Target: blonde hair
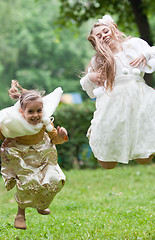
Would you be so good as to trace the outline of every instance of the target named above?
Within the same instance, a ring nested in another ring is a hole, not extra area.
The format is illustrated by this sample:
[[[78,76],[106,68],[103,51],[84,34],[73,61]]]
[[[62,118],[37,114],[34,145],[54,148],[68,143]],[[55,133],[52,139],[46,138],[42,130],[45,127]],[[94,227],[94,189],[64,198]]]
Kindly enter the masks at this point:
[[[8,91],[9,96],[13,99],[18,100],[20,100],[20,104],[22,109],[25,109],[26,108],[26,104],[31,101],[41,100],[42,102],[42,98],[43,92],[41,94],[39,91],[35,90],[31,90],[23,89],[16,80],[12,80],[11,87]]]
[[[122,42],[127,40],[129,38],[122,32],[121,32],[117,29],[117,25],[113,22],[109,22],[108,24],[104,24],[100,22],[98,22],[94,24],[88,37],[88,42],[89,40],[96,52],[95,59],[97,66],[97,70],[100,70],[101,74],[101,80],[106,89],[112,90],[114,82],[115,74],[115,60],[112,52],[110,48],[105,44],[101,44],[96,36],[94,36],[93,32],[94,28],[104,25],[109,27],[111,30],[113,38],[119,42]],[[91,65],[91,62],[88,64]],[[106,85],[105,83],[106,81]]]

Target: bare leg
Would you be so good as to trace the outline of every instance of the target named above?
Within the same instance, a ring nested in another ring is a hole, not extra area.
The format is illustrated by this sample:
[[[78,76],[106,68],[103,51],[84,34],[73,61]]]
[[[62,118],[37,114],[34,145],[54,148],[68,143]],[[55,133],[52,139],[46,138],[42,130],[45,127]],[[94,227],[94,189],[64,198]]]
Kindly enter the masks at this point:
[[[101,166],[102,167],[106,169],[112,169],[116,167],[117,163],[118,162],[109,162],[99,161],[98,159],[98,161]]]
[[[149,158],[139,159],[135,159],[135,161],[142,165],[144,165],[150,162],[151,162],[152,158],[153,160],[153,155],[149,155],[151,156]]]
[[[14,224],[15,228],[24,229],[26,229],[25,216],[25,209],[21,209],[18,205],[18,211],[15,219],[15,223]]]

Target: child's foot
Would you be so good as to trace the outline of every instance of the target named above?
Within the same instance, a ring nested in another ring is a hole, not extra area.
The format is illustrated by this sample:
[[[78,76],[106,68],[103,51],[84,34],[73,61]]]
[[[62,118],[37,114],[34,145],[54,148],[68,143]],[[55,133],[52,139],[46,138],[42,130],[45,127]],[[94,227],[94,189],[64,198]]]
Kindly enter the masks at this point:
[[[48,208],[44,210],[41,210],[37,209],[38,213],[43,215],[47,215],[51,213],[49,208]]]
[[[22,229],[26,229],[26,225],[25,218],[24,216],[19,214],[20,215],[17,215],[15,219],[14,226],[16,228]]]

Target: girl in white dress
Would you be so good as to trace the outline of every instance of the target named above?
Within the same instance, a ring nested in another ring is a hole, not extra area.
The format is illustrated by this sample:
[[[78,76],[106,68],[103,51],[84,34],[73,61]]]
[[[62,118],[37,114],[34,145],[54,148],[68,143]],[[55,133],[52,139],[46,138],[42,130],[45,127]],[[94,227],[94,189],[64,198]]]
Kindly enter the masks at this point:
[[[99,19],[97,23],[95,23],[88,38],[93,47],[96,52],[96,54],[91,60],[86,74],[80,81],[82,87],[87,93],[90,98],[96,98],[96,109],[87,134],[90,146],[95,156],[102,167],[108,169],[114,168],[118,162],[127,164],[131,160],[135,160],[141,164],[145,164],[151,161],[155,152],[155,90],[152,88],[145,84],[143,77],[145,72],[152,73],[155,69],[155,47],[150,47],[144,40],[137,38],[126,37],[124,33],[120,32],[117,28],[117,26],[109,15],[105,15],[102,19]]]
[[[65,177],[57,162],[57,153],[55,145],[68,141],[67,132],[65,128],[61,127],[54,128],[52,121],[50,118],[60,100],[62,93],[62,89],[58,87],[55,91],[44,97],[43,98],[39,92],[32,90],[28,91],[21,88],[17,81],[13,80],[11,90],[10,88],[9,95],[14,99],[21,99],[13,106],[0,111],[0,138],[4,141],[1,147],[1,173],[4,179],[6,188],[9,192],[15,185],[17,191],[15,196],[18,206],[18,210],[14,225],[17,228],[26,229],[25,214],[25,209],[28,207],[36,208],[39,213],[45,215],[50,214],[50,210],[48,208],[55,195],[61,190],[65,182]],[[20,94],[19,88],[22,90]]]

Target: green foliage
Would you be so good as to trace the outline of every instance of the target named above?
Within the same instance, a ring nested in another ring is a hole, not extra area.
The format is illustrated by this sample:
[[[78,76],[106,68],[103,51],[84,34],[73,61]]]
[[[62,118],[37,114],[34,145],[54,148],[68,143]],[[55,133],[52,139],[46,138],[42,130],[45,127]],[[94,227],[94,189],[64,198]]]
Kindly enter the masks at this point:
[[[86,166],[90,167],[94,167],[96,163],[96,162],[92,156],[91,157],[87,157],[87,153],[84,153],[88,151],[89,151],[88,140],[86,136],[87,131],[89,127],[91,119],[92,119],[94,110],[95,110],[95,106],[94,101],[92,101],[88,100],[79,105],[75,104],[63,104],[58,108],[54,114],[55,122],[54,120],[55,127],[58,126],[62,126],[66,128],[68,132],[69,138],[69,142],[65,143],[62,145],[57,145],[58,152],[60,165],[66,169],[69,169],[76,166],[74,165],[77,164],[77,168],[81,163],[81,168]],[[94,165],[93,163],[94,160]]]
[[[35,88],[44,90],[48,93],[58,86],[64,87],[63,91],[70,92],[80,92],[81,88],[79,82],[79,75],[81,71],[83,71],[90,56],[89,48],[86,40],[86,36],[84,28],[87,29],[86,26],[79,28],[78,32],[82,34],[78,35],[76,30],[75,32],[75,27],[71,29],[61,28],[55,23],[58,16],[59,4],[56,0],[38,1],[30,0],[24,1],[20,0],[10,1],[11,0],[5,1],[4,0],[0,2],[0,19],[2,27],[0,30],[0,69],[1,87],[0,92],[2,100],[0,104],[0,108],[9,106],[10,101],[7,95],[7,91],[10,86],[11,79],[17,79],[25,89]]]
[[[154,202],[155,194],[155,188],[154,179],[155,165],[141,166],[137,165],[133,167],[129,166],[121,167],[117,167],[113,170],[104,170],[100,168],[95,170],[78,170],[64,171],[67,178],[65,186],[55,198],[50,206],[51,214],[47,216],[42,216],[34,209],[26,208],[26,215],[27,231],[14,229],[14,220],[17,210],[17,204],[14,199],[15,189],[8,192],[4,189],[4,182],[0,177],[0,240],[7,240],[43,240],[47,239],[52,240],[123,240],[155,240],[155,234],[154,228],[155,220],[155,206]]]
[[[123,3],[117,0],[113,1],[104,0],[106,1],[98,0],[94,1],[94,0],[74,1],[66,0],[68,1],[60,0],[61,3],[60,8],[60,23],[65,23],[64,19],[68,21],[72,21],[78,24],[79,25],[88,20],[92,18],[99,18],[103,15],[108,13],[113,15],[115,13],[119,23],[125,23],[125,24],[124,28],[128,26],[132,30],[131,23],[133,23],[133,15],[131,7],[129,3],[129,1],[123,1]],[[130,18],[128,18],[128,14],[130,14]],[[126,14],[122,13],[126,12]]]
[[[85,22],[86,21],[93,18],[97,19],[106,14],[110,14],[113,15],[118,24],[118,25],[123,29],[121,30],[131,34],[133,31],[138,34],[138,30],[137,26],[135,22],[135,17],[132,8],[131,0],[124,1],[114,0],[108,1],[110,0],[103,0],[105,1],[99,0],[83,0],[75,1],[65,0],[60,0],[60,15],[59,20],[60,24],[64,24],[69,25],[69,22],[77,24],[78,26]],[[149,0],[142,0],[142,4],[141,5],[141,1],[137,1],[136,6],[138,8],[144,13],[148,16],[154,16],[155,6],[154,2]]]

